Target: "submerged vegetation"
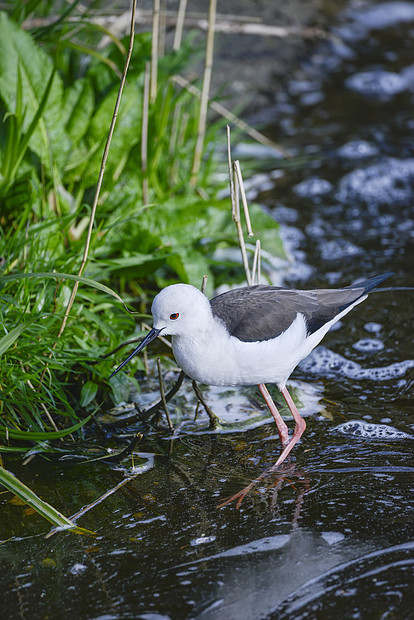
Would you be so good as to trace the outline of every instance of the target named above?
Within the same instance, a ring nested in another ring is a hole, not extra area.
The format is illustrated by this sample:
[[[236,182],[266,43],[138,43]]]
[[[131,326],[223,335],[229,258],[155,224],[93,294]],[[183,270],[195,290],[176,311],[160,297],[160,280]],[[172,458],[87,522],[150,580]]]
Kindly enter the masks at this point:
[[[25,450],[34,445],[77,432],[98,408],[127,399],[131,379],[122,373],[107,381],[113,362],[107,354],[134,333],[136,319],[145,320],[149,301],[161,286],[181,280],[199,286],[204,275],[208,276],[209,292],[230,274],[235,281],[244,279],[241,264],[221,261],[215,255],[217,247],[236,245],[228,198],[221,198],[226,168],[224,119],[216,117],[207,123],[200,169],[194,171],[201,101],[172,78],[194,61],[194,36],[183,42],[178,48],[156,59],[151,33],[135,34],[132,54],[95,213],[94,196],[130,39],[118,39],[86,14],[76,13],[76,1],[57,19],[46,19],[40,2],[23,4],[10,13],[0,13],[0,199],[0,384],[1,388],[0,437],[3,451]],[[276,223],[258,208],[253,209],[255,223],[268,250],[275,254],[281,252]],[[126,312],[120,300],[137,311],[135,317]],[[79,289],[69,305],[75,279]],[[142,362],[136,357],[130,375]],[[150,70],[156,61],[157,72]]]

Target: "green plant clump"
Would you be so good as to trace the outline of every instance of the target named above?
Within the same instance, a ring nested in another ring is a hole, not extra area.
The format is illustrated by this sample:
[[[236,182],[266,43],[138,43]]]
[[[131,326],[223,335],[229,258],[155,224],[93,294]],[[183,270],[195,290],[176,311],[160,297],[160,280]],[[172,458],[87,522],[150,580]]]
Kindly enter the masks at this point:
[[[208,124],[202,168],[195,185],[190,183],[200,103],[193,94],[175,85],[172,76],[187,66],[194,55],[192,41],[159,59],[157,95],[149,104],[147,155],[143,162],[142,150],[145,68],[151,56],[151,33],[137,34],[107,163],[92,233],[87,264],[63,334],[58,335],[83,254],[95,190],[129,40],[116,40],[86,17],[70,21],[66,15],[41,27],[22,28],[25,8],[43,3],[24,3],[12,13],[0,12],[0,391],[0,441],[46,440],[79,430],[79,422],[101,405],[126,399],[130,383],[123,372],[106,382],[115,361],[102,357],[135,332],[135,318],[126,312],[113,290],[143,318],[154,293],[165,284],[182,281],[199,286],[203,275],[209,276],[210,293],[225,269],[237,280],[243,279],[241,265],[220,263],[215,257],[216,247],[235,245],[228,199],[217,198],[224,185],[217,179],[226,169],[225,159],[217,156],[226,141],[222,119]],[[268,250],[275,254],[280,252],[277,225],[257,208],[252,215]],[[137,357],[128,369],[131,375],[141,362]],[[97,44],[105,38],[108,42],[103,46]]]

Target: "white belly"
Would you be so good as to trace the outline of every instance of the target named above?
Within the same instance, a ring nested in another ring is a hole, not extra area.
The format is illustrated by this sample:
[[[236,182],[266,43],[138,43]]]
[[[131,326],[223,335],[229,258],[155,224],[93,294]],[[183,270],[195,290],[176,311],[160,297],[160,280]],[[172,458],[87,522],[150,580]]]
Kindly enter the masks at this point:
[[[224,328],[218,331],[198,333],[197,337],[179,336],[174,336],[172,340],[173,353],[178,364],[188,376],[204,384],[221,386],[254,385],[273,382],[282,387],[299,361],[308,355],[315,345],[310,343],[306,335],[306,327],[303,315],[299,315],[288,330],[275,339],[261,342],[243,342],[228,334]]]

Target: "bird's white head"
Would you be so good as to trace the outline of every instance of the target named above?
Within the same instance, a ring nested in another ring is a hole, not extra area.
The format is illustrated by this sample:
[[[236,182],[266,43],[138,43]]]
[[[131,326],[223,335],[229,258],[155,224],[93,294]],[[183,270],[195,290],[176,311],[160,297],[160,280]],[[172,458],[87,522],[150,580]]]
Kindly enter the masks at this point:
[[[166,287],[154,298],[151,309],[153,317],[153,328],[160,330],[162,335],[172,335],[177,336],[189,334],[195,331],[199,331],[207,326],[212,316],[209,302],[206,296],[199,290],[191,285],[183,284],[174,284]]]

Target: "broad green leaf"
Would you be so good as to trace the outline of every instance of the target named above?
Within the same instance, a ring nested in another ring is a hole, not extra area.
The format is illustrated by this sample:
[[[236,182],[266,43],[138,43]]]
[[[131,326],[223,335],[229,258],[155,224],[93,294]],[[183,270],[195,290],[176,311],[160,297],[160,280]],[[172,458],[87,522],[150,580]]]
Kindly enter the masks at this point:
[[[127,401],[131,390],[130,381],[127,375],[123,372],[120,372],[109,380],[113,393],[113,399],[115,404],[125,401]]]
[[[0,12],[0,95],[9,112],[15,113],[15,99],[17,90],[19,73],[22,81],[22,108],[25,112],[23,131],[27,131],[38,109],[53,69],[53,63],[49,55],[39,46],[34,41],[30,35],[19,28],[14,22],[10,20],[5,12]],[[54,164],[61,165],[66,161],[71,145],[62,123],[63,85],[62,79],[56,74],[53,81],[42,118],[39,122],[30,140],[30,147],[40,158],[45,166],[50,167],[50,155],[52,150]]]
[[[117,119],[117,122],[111,143],[110,156],[107,162],[104,182],[109,183],[122,160],[127,157],[133,147],[140,144],[141,135],[142,85],[135,80],[125,84]],[[103,149],[112,117],[119,87],[117,83],[109,92],[99,106],[90,124],[86,141],[90,149],[94,148],[97,143],[101,145],[85,164],[82,171],[83,181],[86,185],[95,183],[98,170],[100,166]]]
[[[82,407],[85,407],[92,402],[96,394],[98,389],[98,385],[92,381],[87,381],[83,386],[81,392],[81,399],[80,403]]]
[[[94,97],[91,83],[85,79],[77,79],[71,87],[72,88],[66,90],[65,94],[64,111],[63,109],[65,128],[70,137],[74,142],[78,142],[85,134],[88,128],[94,108]]]

